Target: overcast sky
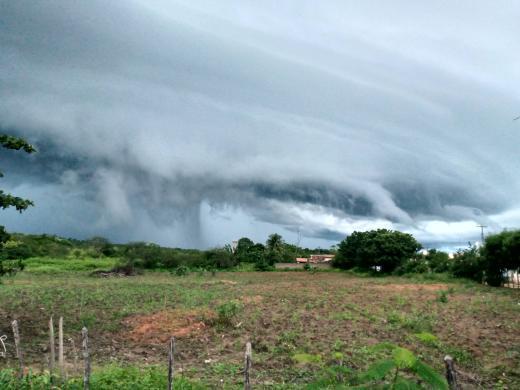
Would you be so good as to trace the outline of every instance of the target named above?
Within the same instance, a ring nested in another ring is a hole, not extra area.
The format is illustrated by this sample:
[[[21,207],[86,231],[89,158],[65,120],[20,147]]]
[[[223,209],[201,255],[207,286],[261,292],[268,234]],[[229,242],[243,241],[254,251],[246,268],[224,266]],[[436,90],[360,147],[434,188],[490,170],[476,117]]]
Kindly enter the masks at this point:
[[[520,122],[512,119],[520,115],[520,3],[516,1],[224,1],[100,1],[76,1],[0,0],[0,132],[25,136],[40,152],[29,157],[10,151],[0,151],[0,165],[5,174],[0,188],[33,199],[37,205],[21,215],[12,210],[0,212],[0,222],[12,231],[47,233],[84,238],[100,234],[116,241],[148,240],[171,246],[206,248],[245,236],[263,242],[269,233],[280,232],[288,242],[296,243],[301,232],[301,246],[331,246],[353,231],[385,227],[413,233],[425,246],[450,247],[479,239],[477,224],[486,224],[489,232],[520,226]]]

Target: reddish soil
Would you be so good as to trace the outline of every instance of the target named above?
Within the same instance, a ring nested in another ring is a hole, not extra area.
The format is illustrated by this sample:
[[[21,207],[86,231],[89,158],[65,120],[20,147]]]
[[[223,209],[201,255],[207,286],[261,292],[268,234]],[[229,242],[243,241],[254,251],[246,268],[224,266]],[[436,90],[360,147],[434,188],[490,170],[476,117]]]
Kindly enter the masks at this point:
[[[123,324],[130,328],[129,335],[129,339],[139,344],[159,344],[167,342],[173,336],[177,338],[187,338],[205,331],[208,326],[207,323],[210,318],[214,317],[213,313],[209,311],[197,310],[166,310],[147,315],[138,315],[129,317],[124,320]]]

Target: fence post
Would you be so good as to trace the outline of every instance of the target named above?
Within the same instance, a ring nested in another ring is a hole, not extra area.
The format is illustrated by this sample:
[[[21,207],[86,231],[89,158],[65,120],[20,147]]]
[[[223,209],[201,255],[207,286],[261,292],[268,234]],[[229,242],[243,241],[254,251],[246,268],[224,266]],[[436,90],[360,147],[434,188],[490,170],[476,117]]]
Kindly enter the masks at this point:
[[[168,362],[168,390],[172,390],[173,388],[174,372],[174,364],[175,342],[175,338],[171,337],[169,345]]]
[[[19,361],[20,369],[19,376],[23,378],[24,372],[24,367],[22,353],[21,346],[20,337],[17,320],[13,320],[15,321],[12,321],[12,326],[14,338],[16,353],[17,358]]]
[[[450,389],[452,390],[456,390],[460,389],[460,388],[457,382],[456,369],[455,371],[454,364],[452,356],[446,355],[444,359],[445,364],[446,368],[446,378]]]
[[[63,381],[65,378],[64,357],[63,335],[63,317],[60,317],[59,320],[58,339],[59,345],[58,358],[60,373],[60,375]]]
[[[91,368],[90,363],[90,359],[88,345],[88,331],[86,327],[82,327],[82,343],[83,351],[84,365],[85,363],[84,370],[83,382],[84,384],[84,390],[89,390],[90,374]]]
[[[249,390],[251,389],[250,376],[250,372],[252,361],[252,350],[251,343],[247,341],[246,347],[244,369],[244,390]]]
[[[55,356],[55,340],[54,333],[53,318],[51,315],[49,322],[49,333],[50,353],[49,368],[51,379],[52,377],[54,372]]]

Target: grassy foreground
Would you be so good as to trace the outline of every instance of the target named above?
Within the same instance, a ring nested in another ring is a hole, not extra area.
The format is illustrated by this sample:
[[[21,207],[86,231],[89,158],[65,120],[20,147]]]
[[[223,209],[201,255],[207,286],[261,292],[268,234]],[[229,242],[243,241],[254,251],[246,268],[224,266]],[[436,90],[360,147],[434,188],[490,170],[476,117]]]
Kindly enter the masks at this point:
[[[256,388],[297,388],[334,382],[338,374],[334,369],[340,359],[343,366],[354,372],[363,370],[384,356],[386,352],[372,347],[387,341],[406,348],[442,374],[444,355],[449,354],[455,358],[462,382],[469,388],[520,388],[520,324],[518,320],[520,296],[519,290],[489,288],[459,281],[424,281],[393,277],[377,278],[361,277],[339,272],[251,272],[193,273],[182,277],[163,272],[153,272],[126,278],[97,278],[88,275],[95,268],[111,268],[113,260],[95,259],[70,260],[30,259],[26,271],[0,284],[0,335],[7,334],[7,359],[0,358],[0,368],[15,368],[10,323],[14,318],[19,320],[26,365],[35,373],[47,368],[45,360],[48,355],[47,321],[50,315],[64,317],[67,372],[72,377],[81,374],[81,361],[75,366],[72,340],[79,349],[81,326],[88,326],[93,363],[93,388],[164,388],[167,343],[171,334],[177,337],[176,375],[186,388],[240,388],[242,381],[243,353],[247,340],[253,343],[253,365],[252,380]],[[3,371],[0,381],[13,377],[7,371]],[[46,379],[34,377],[33,384]]]

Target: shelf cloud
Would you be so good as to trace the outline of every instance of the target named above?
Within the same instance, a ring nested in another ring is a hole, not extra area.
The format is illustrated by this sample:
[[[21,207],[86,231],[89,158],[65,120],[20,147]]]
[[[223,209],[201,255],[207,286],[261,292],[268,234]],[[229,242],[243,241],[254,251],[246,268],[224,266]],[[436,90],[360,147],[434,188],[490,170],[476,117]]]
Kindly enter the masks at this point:
[[[130,1],[22,1],[0,2],[0,132],[25,136],[40,152],[30,156],[0,150],[0,163],[5,174],[1,187],[35,200],[37,206],[20,215],[12,211],[3,211],[0,222],[11,230],[52,233],[81,237],[103,234],[116,241],[147,240],[173,246],[209,247],[246,235],[261,242],[269,232],[278,231],[291,242],[301,233],[303,246],[331,245],[353,231],[383,227],[411,232],[427,246],[456,246],[479,238],[478,224],[486,224],[490,232],[520,226],[520,123],[512,120],[520,113],[520,4],[504,1],[491,3],[467,1],[422,4],[412,1],[373,4],[369,2],[257,1]]]

